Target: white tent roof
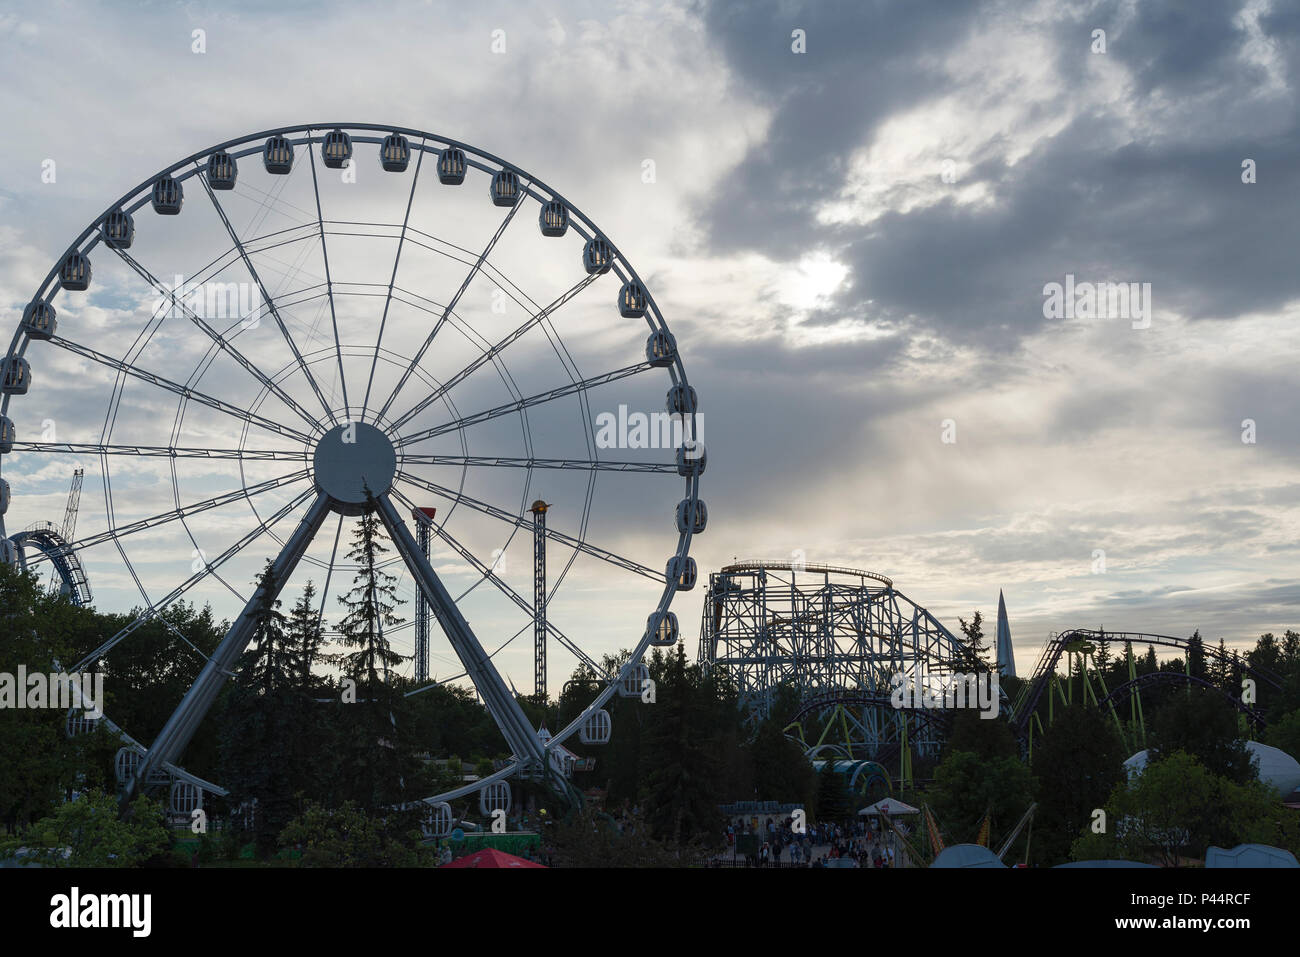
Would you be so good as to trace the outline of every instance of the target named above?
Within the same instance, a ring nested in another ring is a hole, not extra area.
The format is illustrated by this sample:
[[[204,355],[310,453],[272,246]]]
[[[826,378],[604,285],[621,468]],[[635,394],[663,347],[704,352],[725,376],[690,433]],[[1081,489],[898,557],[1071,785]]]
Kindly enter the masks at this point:
[[[1247,741],[1247,748],[1258,761],[1259,780],[1270,786],[1281,795],[1286,795],[1300,787],[1300,762],[1280,749],[1253,741]],[[1147,751],[1143,749],[1130,757],[1123,763],[1130,777],[1145,769],[1149,756]]]
[[[894,798],[885,798],[859,811],[859,816],[876,815],[883,812],[888,814],[892,817],[903,815],[912,815],[920,813],[918,809]]]
[[[1229,850],[1212,845],[1208,850],[1205,863],[1206,868],[1296,868],[1300,866],[1295,856],[1287,850],[1260,844],[1243,844]]]

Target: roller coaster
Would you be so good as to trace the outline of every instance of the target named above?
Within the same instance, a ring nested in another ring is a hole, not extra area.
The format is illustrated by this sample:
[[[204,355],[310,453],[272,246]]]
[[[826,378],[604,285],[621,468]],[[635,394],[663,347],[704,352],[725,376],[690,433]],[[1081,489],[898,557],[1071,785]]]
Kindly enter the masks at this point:
[[[28,550],[34,550],[50,561],[52,587],[58,589],[75,605],[82,607],[89,606],[93,597],[86,572],[76,549],[72,543],[84,473],[82,469],[75,469],[63,525],[57,526],[49,522],[37,522],[9,537],[19,567],[25,571],[28,567]]]
[[[782,692],[797,695],[797,708],[785,730],[803,745],[811,759],[898,761],[901,777],[909,778],[911,753],[934,757],[946,735],[950,714],[936,709],[895,708],[891,699],[891,680],[896,674],[918,683],[936,683],[977,668],[966,645],[925,609],[904,596],[887,576],[851,568],[798,562],[756,561],[730,564],[711,574],[704,604],[698,659],[703,668],[722,671],[735,682],[748,725],[753,729],[770,716]]]
[[[910,780],[912,757],[936,757],[950,731],[953,711],[944,708],[898,707],[891,695],[891,679],[900,673],[913,683],[933,683],[988,667],[974,657],[967,643],[903,594],[883,575],[845,567],[777,561],[731,563],[709,577],[697,656],[702,667],[723,671],[735,683],[750,732],[781,707],[787,735],[803,746],[810,761],[873,762],[896,769],[901,780]],[[1164,686],[1202,687],[1216,694],[1239,713],[1244,730],[1257,731],[1266,720],[1254,696],[1241,694],[1245,679],[1263,693],[1281,690],[1280,676],[1197,640],[1150,633],[1073,629],[1052,635],[1012,702],[1002,693],[1002,707],[1028,758],[1036,741],[1054,721],[1058,710],[1078,702],[1108,714],[1130,752],[1147,747],[1143,697]],[[1142,672],[1132,650],[1135,645],[1164,649],[1182,655],[1182,668]],[[1097,655],[1104,642],[1123,649],[1123,680],[1111,687]]]
[[[1256,698],[1239,693],[1245,679],[1252,679],[1255,688],[1281,691],[1282,681],[1279,675],[1197,640],[1156,634],[1077,629],[1054,634],[1046,644],[1030,677],[1021,688],[1014,703],[1012,723],[1031,757],[1034,739],[1054,722],[1057,707],[1068,707],[1077,701],[1105,712],[1114,722],[1122,740],[1131,752],[1146,748],[1146,726],[1141,693],[1161,685],[1202,687],[1216,694],[1237,711],[1248,727],[1257,730],[1266,722],[1263,712],[1254,706]],[[1183,670],[1159,670],[1139,675],[1133,648],[1136,644],[1171,649],[1182,654]],[[1112,689],[1107,686],[1098,653],[1103,642],[1123,645],[1127,679]],[[1206,667],[1228,678],[1217,683],[1193,673],[1192,658],[1199,652]],[[1062,675],[1062,658],[1066,667]]]

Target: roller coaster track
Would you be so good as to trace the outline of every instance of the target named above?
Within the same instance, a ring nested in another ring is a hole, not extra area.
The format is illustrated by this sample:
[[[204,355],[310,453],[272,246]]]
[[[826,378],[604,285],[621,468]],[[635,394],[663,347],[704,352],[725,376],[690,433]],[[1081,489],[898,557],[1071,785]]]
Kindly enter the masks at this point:
[[[1184,661],[1192,643],[1190,639],[1154,634],[1075,629],[1059,633],[1046,643],[1031,677],[1026,681],[1017,698],[1013,711],[1013,726],[1022,736],[1027,733],[1030,720],[1042,702],[1052,678],[1057,672],[1062,657],[1079,643],[1095,644],[1104,639],[1112,645],[1148,645],[1175,649],[1184,653]],[[1097,704],[1113,708],[1118,702],[1142,687],[1169,681],[1200,685],[1216,690],[1216,686],[1195,676],[1166,671],[1142,675],[1108,692]],[[1266,669],[1252,666],[1240,657],[1235,658],[1202,641],[1201,650],[1207,664],[1213,662],[1227,668],[1238,668],[1260,685],[1281,691],[1282,681],[1278,675]],[[1239,710],[1253,720],[1263,721],[1261,714],[1225,692]]]
[[[26,569],[27,565],[25,551],[26,547],[34,547],[50,560],[56,572],[62,581],[73,604],[84,607],[90,605],[92,594],[84,568],[75,548],[71,546],[58,526],[48,522],[41,522],[11,536],[19,551],[21,568]]]
[[[819,757],[823,748],[840,749],[839,743],[827,741],[827,735],[834,730],[834,719],[824,722],[822,736],[816,743],[806,740],[803,726],[807,719],[821,715],[832,709],[839,709],[842,722],[848,720],[846,713],[874,708],[895,712],[904,711],[915,722],[916,731],[928,728],[931,733],[946,737],[952,720],[952,712],[944,710],[913,707],[894,709],[890,695],[866,692],[833,691],[805,700],[784,730],[788,736],[799,742],[808,752],[810,759]],[[882,748],[873,756],[854,754],[851,743],[845,742],[843,758],[861,760],[870,757],[882,764],[897,757],[900,749],[900,740],[882,742]],[[852,738],[846,727],[845,738]]]

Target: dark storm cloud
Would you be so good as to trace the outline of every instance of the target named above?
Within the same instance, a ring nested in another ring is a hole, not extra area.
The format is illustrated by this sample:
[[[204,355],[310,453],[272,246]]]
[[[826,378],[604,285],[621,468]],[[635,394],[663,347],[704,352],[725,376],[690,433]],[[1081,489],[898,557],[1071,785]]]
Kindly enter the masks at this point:
[[[1156,308],[1194,317],[1228,317],[1277,307],[1300,293],[1292,256],[1300,235],[1300,172],[1290,160],[1300,146],[1290,93],[1267,97],[1268,70],[1244,57],[1253,41],[1233,4],[1140,4],[1134,18],[1105,3],[1082,15],[1062,10],[1059,21],[1033,30],[1062,84],[1057,113],[1068,116],[1076,102],[1088,103],[1088,39],[1093,26],[1109,30],[1107,60],[1129,72],[1123,102],[1088,108],[1014,164],[985,158],[966,171],[954,188],[984,185],[994,202],[960,205],[954,198],[905,212],[893,209],[866,226],[818,224],[817,209],[844,187],[847,156],[869,143],[883,122],[936,96],[969,95],[976,110],[978,85],[955,91],[943,65],[973,29],[1015,18],[998,4],[953,9],[909,4],[810,5],[759,14],[720,2],[708,14],[739,83],[759,93],[773,111],[770,133],[723,182],[702,218],[713,242],[722,249],[756,249],[778,259],[794,260],[808,248],[823,248],[850,267],[849,278],[831,304],[810,321],[905,319],[961,340],[1002,328],[1013,339],[1044,324],[1042,285],[1074,272],[1078,280],[1151,282]],[[1263,37],[1293,75],[1298,18],[1282,14],[1261,18]],[[794,25],[808,30],[809,53],[791,55],[788,35]],[[1259,183],[1241,184],[1241,162],[1249,156],[1259,165]],[[1139,115],[1127,136],[1125,112]]]
[[[919,49],[943,50],[966,34],[975,8],[938,4],[838,2],[759,6],[739,0],[708,4],[705,23],[735,71],[737,92],[767,101],[775,110],[768,138],[719,184],[706,217],[714,243],[727,250],[757,247],[780,256],[796,256],[808,245],[825,241],[813,220],[813,208],[836,190],[843,178],[847,159],[880,121],[938,91],[948,80],[917,70],[914,58]],[[806,31],[809,53],[793,55],[791,34],[796,28]]]

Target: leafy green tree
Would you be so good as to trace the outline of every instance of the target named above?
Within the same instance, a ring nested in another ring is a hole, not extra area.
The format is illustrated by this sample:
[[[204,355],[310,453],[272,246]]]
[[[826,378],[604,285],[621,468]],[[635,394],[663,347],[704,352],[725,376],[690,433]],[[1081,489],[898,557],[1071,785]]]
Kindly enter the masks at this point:
[[[154,740],[176,706],[195,681],[205,661],[202,655],[211,655],[228,630],[228,622],[216,620],[210,607],[199,609],[190,603],[178,602],[163,609],[106,654],[102,660],[109,715],[121,727],[140,740]],[[216,777],[218,769],[220,729],[215,722],[202,722],[185,752],[184,766],[199,776]],[[144,608],[134,608],[125,615],[112,614],[100,616],[100,628],[105,639],[145,614]]]
[[[10,857],[22,846],[30,850],[23,860],[49,867],[98,868],[139,866],[163,853],[170,844],[162,808],[143,794],[133,800],[128,817],[120,816],[116,796],[99,791],[84,793],[78,800],[64,803],[50,816],[33,823],[13,838],[0,843],[0,856]]]
[[[952,725],[946,748],[947,753],[962,751],[974,753],[985,759],[1012,758],[1019,759],[1020,752],[1019,744],[1006,719],[1006,711],[1001,712],[997,718],[983,718],[977,710],[966,708],[952,711]]]
[[[696,864],[708,858],[711,848],[708,843],[702,840],[677,845],[658,840],[645,830],[632,827],[621,829],[611,817],[590,807],[584,808],[555,823],[547,837],[551,849],[554,866],[578,868],[662,868]]]
[[[1093,810],[1103,805],[1116,786],[1124,780],[1124,746],[1111,717],[1097,709],[1078,704],[1058,712],[1053,723],[1035,744],[1031,769],[1037,782],[1037,809],[1034,820],[1032,853],[1040,864],[1050,865],[1067,861],[1071,846],[1091,821]]]
[[[1281,720],[1270,724],[1262,742],[1277,748],[1294,757],[1300,754],[1300,709],[1285,715]]]
[[[399,822],[395,816],[388,820],[371,816],[353,802],[346,802],[340,807],[331,809],[310,801],[300,814],[289,822],[279,836],[280,844],[301,850],[300,865],[306,867],[410,867],[433,866],[437,857],[434,848],[422,844],[422,836],[418,829],[409,828],[405,819]]]
[[[1193,755],[1212,774],[1222,775],[1237,783],[1243,783],[1256,777],[1257,771],[1252,756],[1238,727],[1236,711],[1214,692],[1199,686],[1176,690],[1155,716],[1148,739],[1151,759],[1156,760],[1180,750]]]
[[[118,745],[101,729],[97,734],[68,739],[65,729],[65,712],[60,708],[19,709],[9,706],[0,711],[0,753],[3,757],[3,771],[0,775],[0,823],[9,834],[33,821],[53,813],[74,787],[110,786],[111,757]],[[37,577],[0,562],[0,672],[16,677],[21,666],[30,674],[59,672],[71,667],[80,656],[103,641],[101,619],[92,610],[75,607],[64,596],[48,594]],[[26,694],[27,688],[12,687],[13,694]],[[106,698],[114,685],[105,680]]]
[[[1099,834],[1090,831],[1075,841],[1071,854],[1078,860],[1118,858],[1177,866],[1184,858],[1201,859],[1210,845],[1231,847],[1240,843],[1259,842],[1296,850],[1300,829],[1292,816],[1258,780],[1240,785],[1210,772],[1194,757],[1179,750],[1146,766],[1142,773],[1117,786],[1104,806],[1107,813],[1106,832]]]
[[[1027,809],[1036,789],[1029,769],[1017,757],[985,758],[972,752],[954,751],[947,755],[935,770],[934,784],[931,789],[932,805],[942,830],[951,842],[974,842],[986,813],[992,813],[990,834],[994,839],[1014,826]]]

